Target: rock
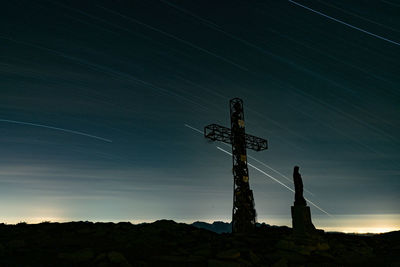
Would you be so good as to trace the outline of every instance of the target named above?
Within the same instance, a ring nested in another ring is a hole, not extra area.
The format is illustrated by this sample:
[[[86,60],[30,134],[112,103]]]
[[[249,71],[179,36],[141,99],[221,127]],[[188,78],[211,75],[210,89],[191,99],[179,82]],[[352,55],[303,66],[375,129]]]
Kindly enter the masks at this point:
[[[271,267],[288,267],[288,260],[285,258],[281,258],[281,259],[274,263]]]
[[[211,254],[211,252],[209,248],[203,248],[196,250],[194,253],[194,255],[199,256],[209,257]]]
[[[361,246],[363,247],[359,247],[356,249],[356,253],[357,252],[360,254],[367,255],[371,255],[373,253],[373,249],[367,246]]]
[[[235,260],[236,259],[240,258],[241,254],[240,252],[234,249],[230,249],[230,250],[223,251],[218,253],[216,257],[219,259]]]
[[[332,260],[335,258],[330,254],[328,252],[322,251],[316,251],[316,252],[315,254],[329,259]]]
[[[8,244],[8,246],[12,249],[17,249],[21,248],[25,246],[25,241],[23,240],[11,240]]]
[[[113,251],[113,252],[108,253],[108,258],[111,263],[116,264],[120,266],[131,266],[125,257],[122,253]]]
[[[311,252],[315,251],[317,248],[314,246],[300,246],[297,250],[298,253],[302,255],[311,255]]]
[[[208,260],[208,267],[239,267],[242,266],[238,263],[229,261],[224,261],[212,259],[210,260]]]
[[[318,243],[316,248],[318,249],[316,250],[322,251],[329,250],[330,248],[329,244],[327,243]]]
[[[305,263],[310,256],[306,255],[303,255],[294,251],[290,251],[280,250],[282,251],[278,251],[275,253],[278,258],[284,258],[288,261],[288,265],[293,265],[294,262],[295,266],[302,265],[300,264]]]
[[[173,264],[181,263],[186,261],[186,257],[179,255],[164,255],[154,258],[158,261],[167,262],[169,264],[175,263]]]
[[[94,256],[94,254],[92,250],[90,249],[84,249],[71,253],[59,253],[58,256],[61,259],[74,262],[80,263],[90,261]]]
[[[77,229],[77,233],[79,234],[83,234],[84,235],[89,234],[93,232],[93,229],[89,228],[84,228],[80,229]]]
[[[260,258],[252,251],[249,251],[249,257],[252,263],[256,264],[260,262]]]
[[[102,253],[100,254],[96,257],[95,262],[101,262],[108,261],[108,258],[106,253]]]
[[[208,258],[204,256],[194,255],[189,255],[186,259],[185,261],[189,263],[192,262],[205,262],[207,259]]]
[[[275,248],[286,250],[292,251],[297,249],[297,247],[294,242],[295,241],[283,240],[285,239],[278,241],[275,246],[277,247]]]

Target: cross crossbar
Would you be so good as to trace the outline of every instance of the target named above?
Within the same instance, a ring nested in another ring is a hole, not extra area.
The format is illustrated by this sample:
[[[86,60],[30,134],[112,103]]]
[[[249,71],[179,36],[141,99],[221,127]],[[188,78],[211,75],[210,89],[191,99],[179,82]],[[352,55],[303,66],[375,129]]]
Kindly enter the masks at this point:
[[[204,136],[209,139],[213,141],[220,141],[225,143],[232,144],[232,138],[231,129],[228,128],[217,124],[210,124],[210,125],[204,127]],[[247,149],[251,149],[256,151],[260,151],[268,149],[268,144],[267,140],[248,134],[245,134],[245,138],[246,146]]]

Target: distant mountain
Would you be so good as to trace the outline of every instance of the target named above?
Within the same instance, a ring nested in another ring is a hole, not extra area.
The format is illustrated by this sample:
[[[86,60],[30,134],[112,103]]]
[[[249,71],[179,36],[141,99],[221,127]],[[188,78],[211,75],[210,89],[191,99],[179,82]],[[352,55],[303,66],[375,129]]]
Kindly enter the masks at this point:
[[[231,233],[232,231],[232,224],[230,223],[220,221],[216,221],[211,224],[209,223],[198,221],[195,222],[190,225],[197,227],[198,228],[199,228],[208,230],[219,234],[224,233]],[[268,227],[275,227],[264,223],[260,224],[261,223],[257,223],[256,226],[259,227],[263,226]]]
[[[199,228],[208,230],[219,234],[224,233],[231,233],[232,229],[232,225],[233,224],[220,221],[216,221],[211,224],[209,223],[197,221],[190,225],[197,227],[198,228]]]

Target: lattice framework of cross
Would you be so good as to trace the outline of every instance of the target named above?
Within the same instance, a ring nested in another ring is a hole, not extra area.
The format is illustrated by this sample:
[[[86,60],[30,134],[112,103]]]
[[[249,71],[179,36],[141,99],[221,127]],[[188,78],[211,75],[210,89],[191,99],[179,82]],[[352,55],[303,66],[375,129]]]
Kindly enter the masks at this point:
[[[211,124],[204,127],[204,137],[213,141],[218,141],[230,144],[232,145],[233,174],[234,184],[232,218],[232,233],[248,233],[254,231],[256,223],[256,214],[253,193],[249,185],[249,176],[247,164],[247,154],[246,149],[251,149],[257,151],[268,149],[268,144],[267,140],[251,135],[245,133],[243,102],[240,98],[235,98],[230,100],[230,106],[231,128],[229,128],[215,124]]]

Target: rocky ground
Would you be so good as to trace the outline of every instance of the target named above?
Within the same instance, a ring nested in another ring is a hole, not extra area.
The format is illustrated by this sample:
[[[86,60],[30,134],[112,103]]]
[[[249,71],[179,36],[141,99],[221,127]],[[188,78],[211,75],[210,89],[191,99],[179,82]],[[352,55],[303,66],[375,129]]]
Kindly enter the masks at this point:
[[[365,236],[336,233],[326,233],[313,240],[299,242],[295,242],[288,227],[272,227],[260,225],[255,234],[250,236],[234,235],[227,233],[217,233],[189,225],[163,220],[148,224],[133,225],[129,223],[96,223],[84,222],[5,225],[0,223],[0,266],[277,266],[400,266],[400,231],[385,234]]]

